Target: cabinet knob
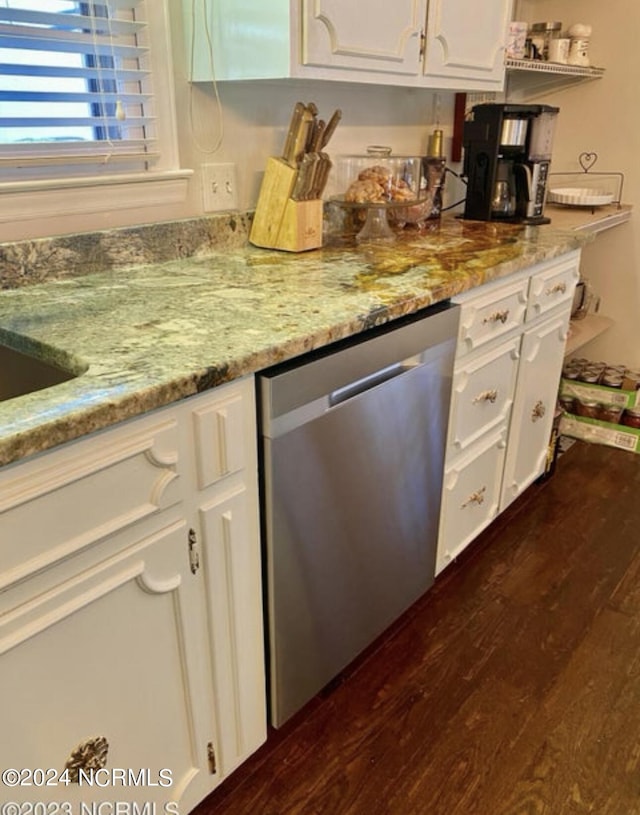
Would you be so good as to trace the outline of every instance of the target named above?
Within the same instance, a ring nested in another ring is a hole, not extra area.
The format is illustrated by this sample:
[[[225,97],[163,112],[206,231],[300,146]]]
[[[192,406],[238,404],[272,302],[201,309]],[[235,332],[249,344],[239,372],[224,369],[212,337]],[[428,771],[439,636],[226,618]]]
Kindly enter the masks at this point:
[[[532,412],[531,417],[531,421],[535,422],[544,417],[546,413],[546,408],[544,404],[540,399],[534,406]]]
[[[65,764],[65,770],[68,771],[68,778],[71,783],[79,783],[80,776],[81,772],[87,773],[94,772],[105,767],[107,763],[107,756],[109,748],[109,743],[105,737],[99,736],[100,737],[91,738],[80,744],[74,749]]]

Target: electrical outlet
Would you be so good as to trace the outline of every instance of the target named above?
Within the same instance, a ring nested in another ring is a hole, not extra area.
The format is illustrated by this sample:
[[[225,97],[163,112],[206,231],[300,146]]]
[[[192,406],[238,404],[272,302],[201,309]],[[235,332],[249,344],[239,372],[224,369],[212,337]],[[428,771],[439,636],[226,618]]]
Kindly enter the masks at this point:
[[[203,207],[205,212],[238,209],[237,190],[236,165],[232,163],[223,163],[219,164],[201,164],[201,173],[203,197]]]

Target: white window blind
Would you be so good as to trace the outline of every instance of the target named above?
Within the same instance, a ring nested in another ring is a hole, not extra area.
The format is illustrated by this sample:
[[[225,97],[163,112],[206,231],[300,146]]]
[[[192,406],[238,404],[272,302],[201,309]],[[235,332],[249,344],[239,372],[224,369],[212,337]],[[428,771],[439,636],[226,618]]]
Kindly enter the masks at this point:
[[[157,156],[150,64],[149,41],[144,0],[100,0],[96,2],[76,2],[72,0],[0,0],[0,172],[5,180],[15,177],[17,168],[34,168],[50,176],[63,165],[75,174],[87,173],[88,166],[105,165],[110,173],[146,169]]]

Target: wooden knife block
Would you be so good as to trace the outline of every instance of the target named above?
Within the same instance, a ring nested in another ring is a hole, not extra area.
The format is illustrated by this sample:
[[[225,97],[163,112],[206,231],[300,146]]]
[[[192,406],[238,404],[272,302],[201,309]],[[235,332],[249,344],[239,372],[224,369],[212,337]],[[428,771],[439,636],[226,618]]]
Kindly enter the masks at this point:
[[[249,238],[250,242],[257,246],[295,252],[303,252],[322,246],[323,212],[322,200],[295,201],[290,197],[297,177],[297,171],[280,158],[270,157],[267,163]]]

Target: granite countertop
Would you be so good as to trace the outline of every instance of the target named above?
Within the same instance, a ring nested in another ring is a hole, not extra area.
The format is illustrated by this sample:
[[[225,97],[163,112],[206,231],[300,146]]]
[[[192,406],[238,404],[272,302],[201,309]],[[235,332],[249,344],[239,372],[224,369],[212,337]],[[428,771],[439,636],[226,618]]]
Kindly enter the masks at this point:
[[[206,255],[103,271],[0,291],[0,341],[20,349],[42,342],[41,352],[83,373],[66,383],[0,403],[0,466],[277,363],[446,299],[458,293],[576,249],[590,238],[565,229],[464,221],[449,217],[419,230],[406,230],[394,244],[371,246],[335,245],[299,255],[247,247],[207,251]]]

